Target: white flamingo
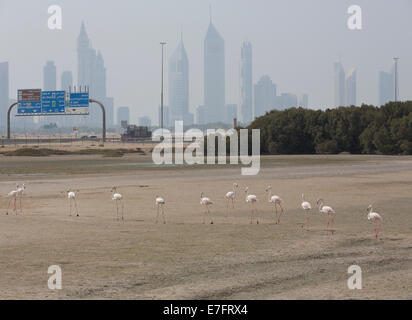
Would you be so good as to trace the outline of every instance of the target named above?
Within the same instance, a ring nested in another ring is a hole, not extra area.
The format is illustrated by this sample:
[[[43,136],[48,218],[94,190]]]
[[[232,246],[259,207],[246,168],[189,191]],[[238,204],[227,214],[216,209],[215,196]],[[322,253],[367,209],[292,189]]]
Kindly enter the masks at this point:
[[[268,192],[268,202],[273,204],[274,205],[275,213],[275,222],[276,224],[280,224],[280,218],[284,211],[282,204],[283,200],[278,196],[276,195],[272,195],[272,186],[270,185],[266,188],[266,192]],[[281,210],[281,211],[278,217],[278,211],[277,206],[279,206]]]
[[[117,187],[112,187],[111,191],[112,193],[112,200],[115,201],[116,205],[117,220],[119,220],[119,203],[120,201],[121,211],[121,217],[123,221],[124,219],[123,205],[122,201],[123,197],[120,193],[117,192]]]
[[[382,224],[383,219],[379,213],[373,212],[373,210],[372,205],[369,205],[367,209],[368,213],[367,217],[369,221],[373,220],[374,224],[374,240],[376,241],[378,236],[378,232],[381,227],[381,222]]]
[[[79,217],[78,209],[77,206],[76,197],[79,191],[80,190],[73,191],[69,188],[67,191],[67,196],[69,204],[69,216],[73,215],[72,214],[72,208],[74,203],[74,207],[76,214],[76,216]]]
[[[255,212],[256,216],[256,223],[259,224],[258,218],[258,214],[256,208],[256,203],[258,200],[257,196],[248,193],[249,190],[247,186],[245,189],[246,199],[245,199],[247,203],[251,203],[251,219],[250,224],[254,223],[253,222],[253,215]]]
[[[165,202],[164,198],[156,195],[155,201],[157,208],[156,225],[158,222],[158,218],[160,210],[161,208],[163,219],[164,224],[166,224],[166,222],[164,212],[164,208]]]
[[[310,216],[309,215],[310,212],[312,208],[311,203],[305,200],[305,198],[304,194],[301,195],[302,199],[302,203],[301,206],[304,211],[305,211],[306,215],[305,229],[308,230],[308,225]],[[302,227],[303,229],[303,224]]]
[[[213,204],[213,203],[210,198],[206,197],[204,197],[204,193],[202,192],[200,196],[200,204],[205,206],[206,209],[203,218],[203,223],[205,223],[205,218],[206,214],[208,214],[210,215],[211,223],[212,224],[213,224],[213,220],[211,215],[210,214],[210,213],[209,206]]]
[[[17,198],[19,191],[20,188],[18,184],[16,185],[16,189],[11,191],[6,195],[12,199],[9,200],[8,207],[6,213],[7,216],[10,206],[12,200],[14,200],[14,205],[13,210],[17,216],[17,209],[16,204]]]
[[[226,193],[225,198],[226,196],[227,202],[227,211],[226,216],[228,215],[229,207],[229,203],[231,200],[232,204],[232,209],[234,209],[234,202],[236,195],[236,189],[238,188],[238,184],[237,183],[233,183],[233,190]]]
[[[328,220],[325,231],[325,233],[326,235],[329,230],[330,217],[332,214],[331,227],[333,227],[333,223],[335,211],[332,207],[328,206],[324,206],[324,200],[322,199],[318,199],[317,201],[317,205],[319,205],[319,209],[320,213],[328,214]]]
[[[21,187],[18,187],[16,191],[17,191],[16,198],[19,198],[20,207],[21,213],[23,213],[22,204],[22,199],[26,188],[24,182]]]

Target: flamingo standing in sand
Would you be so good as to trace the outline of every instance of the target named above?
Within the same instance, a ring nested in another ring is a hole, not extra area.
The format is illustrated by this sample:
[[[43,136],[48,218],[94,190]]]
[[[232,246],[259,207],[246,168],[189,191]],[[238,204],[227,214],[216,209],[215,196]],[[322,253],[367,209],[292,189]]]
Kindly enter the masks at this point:
[[[164,224],[166,224],[166,222],[164,212],[164,208],[165,202],[164,198],[156,195],[155,201],[157,208],[156,225],[158,222],[158,218],[160,210],[161,208],[163,219]]]
[[[379,213],[373,212],[373,210],[372,205],[369,205],[367,209],[368,213],[367,217],[369,221],[373,220],[374,222],[374,240],[376,241],[378,236],[378,232],[381,227],[381,222],[382,224],[383,219]]]
[[[206,214],[210,214],[209,206],[213,204],[213,202],[208,197],[204,197],[204,193],[202,192],[200,196],[200,204],[205,206],[206,209],[203,218],[203,225],[205,222],[205,218]],[[213,221],[212,216],[210,216],[211,220],[211,224],[213,224]]]
[[[112,193],[112,200],[115,201],[116,205],[117,220],[119,220],[119,203],[120,201],[121,211],[121,215],[122,221],[124,220],[123,209],[123,205],[122,201],[123,197],[120,193],[117,192],[117,187],[112,187],[111,191]]]
[[[238,184],[237,183],[233,183],[233,190],[226,193],[225,198],[226,196],[227,202],[227,211],[226,216],[228,215],[229,209],[229,203],[231,200],[232,204],[232,209],[234,209],[234,202],[236,195],[236,189],[238,186]]]
[[[268,192],[268,202],[274,204],[275,212],[275,224],[280,224],[280,218],[284,211],[282,204],[283,200],[278,196],[276,195],[272,195],[272,186],[270,185],[266,188],[266,192]],[[281,212],[278,217],[278,211],[277,206],[279,206],[281,210]]]
[[[312,208],[310,202],[306,201],[305,198],[304,194],[301,195],[302,199],[302,203],[301,206],[304,211],[305,211],[306,215],[305,229],[308,230],[309,215],[309,213]],[[303,229],[303,224],[302,227]]]
[[[328,214],[328,220],[325,231],[325,233],[326,235],[329,230],[330,217],[332,214],[331,226],[332,228],[334,218],[333,214],[335,214],[335,213],[334,209],[329,206],[324,206],[324,200],[322,199],[318,199],[317,201],[317,205],[319,205],[319,209],[320,213]]]
[[[258,218],[258,214],[256,208],[256,203],[258,200],[257,196],[248,193],[248,187],[246,187],[245,190],[246,197],[246,201],[247,203],[251,203],[251,219],[250,224],[254,223],[253,222],[253,215],[255,212],[256,216],[256,221],[258,225],[259,223]]]
[[[8,214],[8,213],[10,206],[12,200],[14,200],[14,205],[13,210],[17,216],[17,211],[16,202],[19,188],[20,188],[18,184],[16,185],[16,189],[11,191],[6,195],[12,199],[9,200],[8,207],[6,213],[7,216]]]
[[[73,206],[76,212],[76,216],[79,217],[78,209],[77,206],[76,197],[79,191],[80,190],[73,191],[69,188],[67,191],[67,196],[69,204],[69,216],[73,215],[72,214],[72,208]],[[74,203],[74,207],[73,205]]]

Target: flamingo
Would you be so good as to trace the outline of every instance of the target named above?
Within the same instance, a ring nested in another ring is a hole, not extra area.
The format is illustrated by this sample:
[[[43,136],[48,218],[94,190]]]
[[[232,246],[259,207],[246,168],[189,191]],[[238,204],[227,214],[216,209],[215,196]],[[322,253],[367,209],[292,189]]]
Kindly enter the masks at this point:
[[[256,220],[257,224],[259,224],[257,211],[255,205],[258,200],[257,196],[255,195],[249,194],[248,192],[249,190],[247,186],[245,189],[246,198],[246,202],[249,203],[251,203],[251,219],[250,224],[254,223],[253,222],[253,213],[257,214],[256,215]]]
[[[238,186],[238,184],[237,183],[233,183],[233,189],[234,190],[227,192],[225,196],[227,200],[227,212],[226,216],[228,215],[229,207],[229,203],[231,200],[232,204],[232,208],[234,209],[234,202],[236,195],[236,189]]]
[[[19,198],[20,207],[21,213],[23,213],[22,204],[22,199],[25,189],[25,185],[23,182],[22,186],[17,188],[16,199]]]
[[[123,209],[123,205],[122,201],[123,197],[120,193],[117,192],[117,187],[113,186],[111,190],[112,194],[112,200],[115,201],[116,205],[117,220],[119,220],[119,203],[120,201],[121,209],[121,217],[123,222],[124,220]]]
[[[6,195],[12,199],[9,200],[8,207],[6,213],[7,216],[10,206],[12,200],[14,200],[14,205],[13,210],[16,214],[17,216],[17,209],[16,205],[17,195],[19,194],[19,190],[20,188],[18,184],[16,184],[16,189],[11,191]]]
[[[331,214],[335,214],[335,213],[334,209],[329,206],[324,206],[324,200],[322,199],[318,199],[317,201],[317,205],[319,205],[319,209],[320,213],[328,214],[328,221],[326,227],[325,233],[326,235],[329,230],[329,229],[330,216]],[[331,228],[333,225],[334,216],[332,215]]]
[[[306,218],[305,229],[308,230],[309,215],[309,213],[312,208],[310,202],[305,201],[305,197],[303,193],[301,196],[302,198],[302,202],[301,206],[303,210],[304,210],[306,214]],[[302,227],[303,229],[303,224]]]
[[[275,212],[275,224],[280,224],[280,218],[281,216],[284,212],[282,205],[283,200],[278,196],[276,195],[272,195],[272,186],[270,185],[266,188],[266,192],[268,192],[268,202],[274,204]],[[279,205],[281,212],[278,217],[278,211],[277,206]]]
[[[69,204],[69,216],[73,215],[72,214],[72,203],[74,203],[74,208],[76,212],[76,216],[79,217],[79,215],[77,206],[76,197],[79,191],[80,190],[73,191],[69,188],[68,190],[67,188],[67,196]]]
[[[368,219],[369,220],[373,220],[374,222],[374,240],[376,241],[378,236],[378,232],[381,227],[381,222],[382,224],[383,219],[379,213],[373,212],[373,210],[372,205],[369,205],[367,209],[368,213],[367,217]]]
[[[166,224],[166,222],[164,212],[164,208],[165,202],[164,198],[156,195],[155,201],[157,208],[156,225],[158,222],[158,218],[160,210],[160,208],[161,208],[163,219],[164,224]]]
[[[204,197],[204,193],[202,192],[200,196],[200,204],[205,206],[206,208],[206,210],[203,217],[203,223],[205,223],[205,217],[207,213],[210,214],[209,205],[211,205],[214,203],[208,197]],[[211,216],[211,224],[213,224],[213,220]]]

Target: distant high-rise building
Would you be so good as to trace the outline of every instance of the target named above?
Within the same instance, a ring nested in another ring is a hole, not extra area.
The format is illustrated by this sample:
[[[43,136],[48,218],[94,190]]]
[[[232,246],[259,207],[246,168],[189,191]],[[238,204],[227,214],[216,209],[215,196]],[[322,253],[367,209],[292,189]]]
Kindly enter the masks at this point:
[[[46,90],[52,91],[56,90],[56,67],[54,63],[54,61],[47,61],[47,62],[43,69],[43,89]]]
[[[127,123],[130,123],[130,112],[129,107],[125,106],[122,106],[117,108],[117,116],[116,120],[118,125],[121,125],[121,121],[127,121]]]
[[[298,105],[303,108],[308,108],[309,104],[309,98],[308,94],[301,94],[299,98],[299,102]]]
[[[224,116],[225,98],[225,47],[224,40],[210,20],[210,22],[204,42],[204,103],[206,115],[206,121],[209,123],[214,123],[221,122]]]
[[[379,74],[379,106],[385,105],[387,103],[391,101],[394,101],[394,74],[392,73],[381,71]]]
[[[346,90],[346,105],[349,106],[356,106],[357,92],[356,70],[357,69],[353,68],[347,73],[346,78],[346,84],[345,82]]]
[[[176,120],[182,120],[186,124],[190,123],[192,117],[189,113],[189,64],[187,54],[181,37],[179,44],[176,49],[169,59],[169,103],[171,114],[171,119],[173,123]]]
[[[241,48],[241,54],[240,77],[240,109],[238,113],[239,115],[239,120],[244,124],[251,122],[253,118],[252,93],[252,47],[250,42],[244,42]]]
[[[276,85],[272,83],[272,81],[268,75],[264,75],[259,79],[258,83],[254,85],[254,118],[259,117],[263,115],[267,112],[273,109],[275,105],[276,93]]]
[[[146,116],[142,116],[144,117],[139,117],[138,120],[138,125],[141,126],[151,127],[151,121],[150,117]]]
[[[0,65],[0,130],[2,127],[6,127],[7,123],[7,113],[9,105],[9,67],[8,62],[1,62]]]
[[[334,64],[334,106],[337,107],[341,106],[345,106],[345,73],[342,65],[339,61]]]
[[[106,113],[110,113],[113,111],[107,110],[113,107],[113,98],[107,98],[106,79],[106,71],[102,54],[91,47],[91,43],[86,32],[84,23],[82,22],[80,33],[77,40],[78,75],[77,88],[88,86],[90,97],[98,100],[103,103],[106,109]],[[101,112],[100,107],[95,104],[91,104],[90,107],[88,119],[86,124],[93,127],[100,126],[101,124]],[[113,117],[110,117],[108,123],[113,123]],[[105,103],[109,103],[106,107]]]
[[[237,104],[227,104],[226,106],[225,119],[225,123],[230,124],[232,124],[234,118],[238,119],[238,108]]]
[[[284,110],[290,108],[297,107],[298,105],[298,99],[296,95],[291,93],[282,93],[280,97],[281,97],[281,106],[277,108],[281,109],[279,110]]]
[[[68,92],[70,88],[73,90],[73,79],[72,72],[70,71],[63,71],[61,75],[61,90]]]
[[[196,107],[196,124],[201,125],[207,124],[206,123],[205,107],[203,105]]]

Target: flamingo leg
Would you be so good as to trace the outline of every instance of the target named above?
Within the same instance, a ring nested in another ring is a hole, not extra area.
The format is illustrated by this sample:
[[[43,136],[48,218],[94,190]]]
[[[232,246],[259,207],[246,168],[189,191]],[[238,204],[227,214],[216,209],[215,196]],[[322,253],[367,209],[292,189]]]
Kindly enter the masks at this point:
[[[278,224],[280,224],[280,218],[284,211],[284,210],[281,204],[279,202],[279,207],[281,208],[281,212],[280,212],[278,220]]]
[[[164,213],[164,204],[162,204],[162,211],[163,221],[165,225],[166,223],[166,221]]]
[[[253,222],[253,203],[251,206],[251,217],[250,224],[254,223]]]
[[[377,239],[377,223],[375,218],[374,225],[374,241],[378,240]]]
[[[74,197],[73,202],[74,200],[74,205],[76,212],[76,216],[79,217],[79,215],[77,205],[76,199]]]
[[[254,203],[254,209],[255,211],[257,224],[259,224],[259,220],[257,219],[259,219],[258,212],[256,208],[256,206]]]
[[[72,208],[72,200],[69,198],[68,202],[69,200],[69,216],[71,216]]]
[[[158,223],[159,209],[160,211],[159,204],[157,204],[157,210],[156,221],[156,225]]]
[[[17,215],[17,211],[16,202],[17,200],[15,196],[14,201],[14,210]]]
[[[277,205],[276,202],[274,206],[275,208],[275,224],[278,224],[278,216]]]
[[[328,218],[327,225],[325,230],[325,234],[329,233],[328,232],[330,219],[329,221],[330,218],[330,216],[328,213]]]
[[[22,195],[19,199],[20,208],[21,214],[23,213],[22,204]]]
[[[116,205],[116,210],[117,216],[117,220],[119,220],[118,204],[118,203],[117,199],[116,201],[115,199]]]
[[[122,221],[124,221],[124,205],[122,200],[120,200],[121,208],[122,211],[121,212]]]
[[[8,213],[12,199],[10,199],[8,205],[7,212],[6,210],[6,215],[8,215]]]
[[[309,210],[306,210],[306,218],[305,229],[308,230],[309,216]]]
[[[234,209],[234,199],[232,197],[232,209]]]

